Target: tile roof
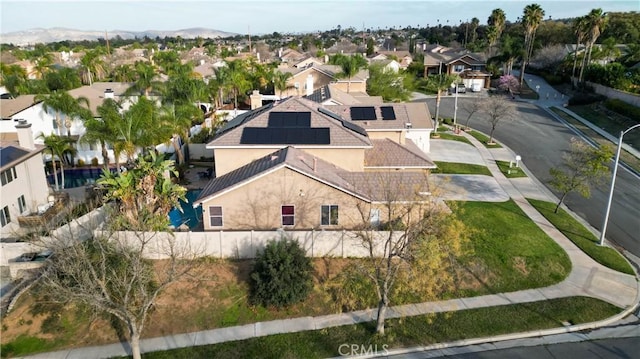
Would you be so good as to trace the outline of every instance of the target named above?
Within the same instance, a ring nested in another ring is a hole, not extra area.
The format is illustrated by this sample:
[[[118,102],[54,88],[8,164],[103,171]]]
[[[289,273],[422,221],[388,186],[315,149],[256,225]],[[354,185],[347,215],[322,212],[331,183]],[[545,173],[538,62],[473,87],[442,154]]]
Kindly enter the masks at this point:
[[[297,68],[293,67],[289,68],[284,68],[280,69],[281,72],[286,73],[290,73],[294,76],[297,76],[305,72],[313,71],[317,71],[322,73],[336,80],[342,81],[346,81],[349,79],[343,78],[339,78],[340,74],[342,71],[340,66],[324,64],[320,65],[313,63],[305,67]],[[369,73],[368,69],[360,69],[360,71],[350,79],[351,82],[361,82],[366,81],[369,77]]]
[[[465,50],[455,50],[449,49],[442,52],[426,52],[424,55],[424,64],[434,66],[432,65],[437,65],[441,62],[447,64],[459,60],[465,61],[463,58],[468,56],[471,60],[470,62],[466,61],[471,65],[480,65],[485,64],[485,55],[478,53],[472,53]]]
[[[368,148],[372,145],[368,137],[346,127],[339,121],[318,111],[319,105],[312,101],[298,97],[291,97],[279,102],[264,106],[260,108],[242,115],[240,119],[236,118],[229,122],[207,146],[207,148],[228,147],[282,147],[281,145],[277,146],[271,145],[241,145],[241,137],[245,126],[258,127],[268,127],[269,114],[271,111],[280,112],[310,112],[310,128],[329,128],[330,142],[328,145],[312,145],[312,147],[318,147],[335,146]]]
[[[397,130],[404,129],[407,123],[411,123],[413,129],[432,129],[433,125],[429,111],[426,103],[422,102],[413,102],[411,103],[395,103],[373,104],[366,104],[366,107],[374,107],[378,119],[367,121],[352,121],[350,108],[356,106],[348,106],[338,105],[324,106],[328,109],[348,120],[368,130]],[[381,107],[392,107],[396,116],[396,120],[382,120]]]
[[[342,176],[353,185],[358,192],[363,193],[373,202],[419,201],[425,195],[429,194],[429,188],[428,173],[420,171],[393,171],[350,172],[346,172]]]
[[[373,148],[365,150],[365,168],[369,167],[386,168],[436,168],[436,165],[430,160],[426,154],[422,152],[412,140],[407,139],[405,146],[389,139],[376,139],[372,140]]]
[[[36,147],[33,151],[19,146],[18,143],[11,141],[0,141],[0,171],[4,171],[6,169],[26,160],[34,155],[43,151],[45,147],[40,145],[36,145]]]
[[[68,92],[73,98],[86,97],[89,101],[89,108],[94,116],[98,116],[97,107],[100,106],[104,101],[104,94],[107,89],[113,90],[115,96],[123,96],[125,92],[131,85],[130,83],[118,82],[94,82],[92,85],[88,85],[68,91]]]
[[[305,98],[318,103],[322,103],[329,100],[342,105],[355,105],[362,104],[383,103],[381,96],[370,96],[367,94],[361,95],[360,93],[354,92],[348,93],[337,88],[336,83],[331,83],[315,90],[312,94],[304,97]]]
[[[313,178],[345,192],[365,199],[362,193],[359,193],[354,186],[347,181],[343,176],[347,172],[330,163],[315,157],[299,149],[289,146],[267,155],[233,171],[211,180],[205,187],[194,204],[197,205],[215,196],[247,183],[258,176],[286,167],[302,174]]]
[[[33,106],[35,104],[34,100],[36,95],[21,95],[16,98],[12,99],[0,99],[0,113],[2,119],[10,119],[13,115]]]

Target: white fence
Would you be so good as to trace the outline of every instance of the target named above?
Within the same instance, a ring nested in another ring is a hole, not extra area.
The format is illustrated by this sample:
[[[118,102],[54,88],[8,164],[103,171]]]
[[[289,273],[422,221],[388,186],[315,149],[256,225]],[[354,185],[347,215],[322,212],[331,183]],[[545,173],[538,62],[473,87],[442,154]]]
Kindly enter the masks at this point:
[[[188,146],[190,159],[195,160],[199,160],[204,157],[205,158],[212,158],[213,156],[213,151],[212,149],[208,149],[206,148],[206,144],[197,144],[189,143]]]
[[[286,236],[298,241],[310,257],[364,257],[369,256],[368,250],[356,233],[348,231],[315,231],[237,231],[194,232],[158,233],[117,232],[111,235],[113,239],[133,245],[144,240],[146,244],[146,256],[151,259],[159,259],[168,258],[170,253],[176,253],[185,254],[189,257],[203,257],[208,256],[220,258],[254,258],[258,252],[264,248],[268,241]],[[389,232],[378,231],[369,233],[377,245],[374,249],[374,255],[382,255],[382,245],[385,239],[389,237]],[[393,238],[397,238],[402,233],[396,232]]]

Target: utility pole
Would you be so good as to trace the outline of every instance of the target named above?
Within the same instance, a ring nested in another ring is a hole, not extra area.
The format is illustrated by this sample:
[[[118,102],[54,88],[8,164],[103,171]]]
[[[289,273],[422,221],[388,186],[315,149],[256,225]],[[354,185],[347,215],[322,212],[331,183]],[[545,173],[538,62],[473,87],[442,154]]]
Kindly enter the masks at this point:
[[[105,29],[105,34],[106,46],[107,54],[110,55],[109,39],[108,36],[107,32]]]
[[[248,26],[248,33],[249,49],[249,53],[252,53],[251,36],[250,35],[250,26]]]

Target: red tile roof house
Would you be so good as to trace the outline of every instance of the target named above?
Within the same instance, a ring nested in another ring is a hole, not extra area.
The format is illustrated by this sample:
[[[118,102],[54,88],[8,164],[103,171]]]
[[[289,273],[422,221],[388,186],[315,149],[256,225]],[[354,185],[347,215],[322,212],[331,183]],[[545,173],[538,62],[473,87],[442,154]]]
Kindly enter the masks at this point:
[[[193,205],[203,205],[204,231],[234,230],[315,229],[335,230],[355,227],[362,224],[363,216],[375,220],[385,208],[382,204],[392,191],[397,200],[415,200],[416,196],[425,196],[429,193],[428,174],[435,165],[413,140],[410,133],[414,128],[428,137],[432,127],[427,107],[424,103],[390,104],[351,107],[345,106],[323,106],[307,99],[293,97],[274,104],[270,104],[246,113],[229,122],[206,147],[214,151],[216,177],[210,181]],[[369,208],[364,215],[363,208]]]
[[[481,88],[490,88],[491,73],[486,71],[486,62],[482,54],[471,53],[466,50],[456,50],[443,47],[437,47],[424,53],[424,76],[442,73],[459,75],[467,88],[475,90]]]

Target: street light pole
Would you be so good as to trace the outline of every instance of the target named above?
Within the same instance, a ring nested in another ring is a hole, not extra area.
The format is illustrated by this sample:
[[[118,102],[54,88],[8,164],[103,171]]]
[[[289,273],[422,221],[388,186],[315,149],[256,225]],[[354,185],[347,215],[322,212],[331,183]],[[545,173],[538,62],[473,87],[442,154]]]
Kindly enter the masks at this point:
[[[453,122],[454,128],[454,133],[458,133],[457,123],[456,121],[457,117],[458,101],[458,85],[456,82],[455,87],[455,91],[454,110]]]
[[[609,194],[604,220],[600,237],[599,244],[601,247],[604,243],[605,236],[611,207],[616,177],[620,154],[623,141],[623,136],[630,131],[640,126],[640,124],[637,124],[625,130],[620,132],[620,136],[619,136],[614,165],[611,184]]]

